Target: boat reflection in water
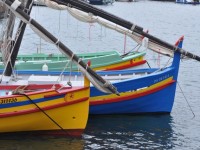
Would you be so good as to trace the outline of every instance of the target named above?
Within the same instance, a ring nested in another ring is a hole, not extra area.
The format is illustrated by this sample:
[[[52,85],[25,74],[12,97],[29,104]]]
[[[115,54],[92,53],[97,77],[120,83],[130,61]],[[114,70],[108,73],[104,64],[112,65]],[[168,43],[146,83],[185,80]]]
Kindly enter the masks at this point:
[[[169,115],[101,115],[97,116],[92,114],[89,118],[88,124],[82,138],[61,137],[55,136],[35,136],[24,134],[0,134],[0,149],[2,150],[6,149],[27,150],[43,149],[52,150],[62,150],[66,149],[70,150],[73,149],[77,150],[90,149],[144,149],[171,149],[176,146],[177,136],[173,129],[173,118]]]
[[[79,150],[83,149],[84,145],[84,140],[80,138],[63,137],[53,136],[35,136],[24,134],[7,134],[5,135],[0,135],[0,149],[3,150],[12,150],[10,149],[17,150],[59,150],[66,150],[64,149],[73,150],[71,149]]]
[[[173,141],[175,137],[173,139],[174,132],[171,125],[173,122],[173,118],[169,115],[151,115],[143,116],[139,115],[135,116],[131,115],[111,115],[109,116],[101,115],[99,116],[90,116],[89,121],[87,127],[85,131],[84,137],[86,145],[85,146],[86,149],[93,148],[106,149],[130,149],[134,148],[141,149],[145,148],[146,149],[170,149],[174,147]]]

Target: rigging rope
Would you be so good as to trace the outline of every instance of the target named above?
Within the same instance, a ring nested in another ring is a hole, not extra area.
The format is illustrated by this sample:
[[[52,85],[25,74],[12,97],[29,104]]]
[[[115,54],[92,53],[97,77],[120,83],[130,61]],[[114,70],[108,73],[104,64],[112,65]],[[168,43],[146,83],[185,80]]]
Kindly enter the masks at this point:
[[[50,116],[39,106],[26,94],[24,93],[18,93],[19,95],[23,95],[24,96],[33,104],[46,116],[58,127],[65,133],[68,134],[66,130],[61,127],[53,118],[50,117],[52,116]]]
[[[195,115],[192,109],[192,108],[189,103],[180,85],[178,81],[177,82],[179,87],[181,91],[181,93],[182,93],[185,100],[186,101],[189,108],[193,115],[192,120],[195,116]]]
[[[66,10],[74,17],[80,21],[84,22],[93,23],[97,23],[108,28],[116,31],[120,33],[125,34],[130,37],[136,42],[141,45],[142,44],[142,40],[144,37],[144,36],[135,32],[132,32],[133,28],[137,27],[133,25],[133,26],[132,30],[126,28],[122,26],[105,19],[101,17],[95,15],[89,12],[85,12],[77,8],[70,5],[66,5],[70,3],[68,3],[65,5],[59,4],[57,3],[53,1],[47,0],[40,0],[43,1],[45,5],[51,8],[56,9]],[[158,53],[160,52],[164,55],[170,56],[173,57],[173,50],[170,49],[149,40],[148,43],[148,48]],[[159,49],[162,49],[162,51],[159,51]],[[59,8],[59,5],[60,5],[61,8]],[[145,33],[147,33],[146,31]]]
[[[4,49],[8,51],[9,48],[10,50],[10,46],[12,48],[9,54],[8,53],[8,57],[5,63],[5,67],[7,67],[9,64],[11,67],[14,75],[14,67],[11,62],[11,57],[14,50],[14,48],[16,44],[16,42],[19,37],[22,26],[22,24],[21,24],[18,29],[16,33],[15,38],[14,40],[9,40],[9,43],[11,43],[11,44],[7,44],[7,47]],[[3,74],[5,74],[5,70],[6,71],[4,68]],[[4,76],[1,76],[1,80],[3,77]]]
[[[124,54],[126,53],[126,49],[127,39],[126,41],[127,36],[125,32],[124,37]]]
[[[70,64],[72,64],[72,57],[71,60],[68,61],[66,65],[63,69],[59,76],[57,81],[60,79],[64,72],[66,68],[68,68],[69,63]],[[58,90],[61,90],[64,86],[65,88],[65,85],[70,85],[68,86],[72,87],[71,80],[71,70],[70,71],[69,79],[67,83],[67,84],[64,85],[60,87]],[[69,68],[71,69],[71,67]],[[72,65],[70,65],[70,66],[71,66]],[[54,83],[54,85],[55,85],[55,84]]]
[[[111,84],[109,83],[107,87],[103,86],[109,82],[106,80],[105,80],[94,71],[91,68],[85,69],[86,65],[83,61],[80,61],[77,55],[74,55],[73,60],[80,68],[81,72],[91,81],[93,85],[103,92],[108,93],[114,93],[118,95],[119,95],[119,93],[115,87]],[[5,0],[5,3],[7,6],[9,8],[14,12],[17,17],[27,24],[29,23],[31,24],[29,24],[32,29],[33,30],[41,37],[48,40],[55,45],[58,39],[43,27],[36,21],[29,16],[29,15],[22,11],[23,6],[18,7],[15,11],[11,8],[12,2],[11,0]],[[61,42],[59,42],[59,50],[67,55],[67,56],[71,57],[73,53],[70,49]],[[29,22],[30,18],[32,20]]]

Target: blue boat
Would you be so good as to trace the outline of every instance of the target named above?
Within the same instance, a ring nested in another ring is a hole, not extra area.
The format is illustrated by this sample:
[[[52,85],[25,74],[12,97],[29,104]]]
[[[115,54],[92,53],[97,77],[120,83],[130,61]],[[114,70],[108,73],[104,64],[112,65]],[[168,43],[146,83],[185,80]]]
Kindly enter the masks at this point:
[[[176,86],[178,74],[180,59],[180,52],[175,52],[173,61],[172,65],[162,70],[151,73],[145,76],[140,77],[133,79],[124,80],[119,82],[113,83],[113,84],[118,90],[121,96],[117,96],[113,94],[107,95],[99,91],[95,88],[91,86],[90,103],[90,114],[128,114],[161,113],[171,113],[173,105],[175,96]],[[180,48],[182,47],[183,37],[177,43]]]
[[[89,0],[89,4],[96,5],[104,5],[111,4],[115,2],[115,0]]]
[[[192,4],[197,5],[195,4],[200,4],[200,1],[198,0],[176,0],[176,3],[187,4]]]

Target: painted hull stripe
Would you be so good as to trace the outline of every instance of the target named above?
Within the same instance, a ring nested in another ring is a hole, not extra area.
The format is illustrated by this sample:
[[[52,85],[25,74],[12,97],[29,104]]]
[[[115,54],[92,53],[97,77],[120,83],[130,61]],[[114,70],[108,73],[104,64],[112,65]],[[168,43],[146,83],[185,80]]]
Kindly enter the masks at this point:
[[[0,107],[1,108],[5,108],[14,107],[21,106],[29,104],[33,104],[28,100],[24,101],[22,101],[14,103],[1,104]],[[36,103],[44,102],[48,101],[61,98],[64,98],[65,94],[61,94],[63,95],[60,95],[52,97],[45,98],[35,99],[33,100],[35,104]]]
[[[40,112],[41,110],[37,108],[33,108],[33,109],[24,110],[13,112],[11,112],[0,114],[0,118],[9,117],[11,117],[19,115],[23,115],[33,113]],[[68,102],[64,102],[57,104],[49,106],[43,107],[40,109],[44,110],[44,111],[53,109],[66,106],[78,103],[85,101],[86,101],[90,98],[88,97],[84,97],[86,98],[77,99],[76,101]]]
[[[104,99],[105,100],[90,101],[90,105],[99,105],[111,103],[119,102],[127,100],[132,100],[130,99],[141,97],[146,95],[151,94],[163,89],[168,86],[175,82],[173,79],[172,82],[171,80],[168,84],[167,82],[166,84],[153,89],[142,93],[137,94],[133,93],[132,95],[124,96],[120,96],[116,98]]]
[[[146,60],[142,60],[142,61],[137,62],[124,65],[120,65],[115,67],[111,67],[109,68],[109,65],[107,68],[109,69],[104,69],[107,70],[120,70],[129,68],[133,67],[144,64],[145,62],[146,64]]]

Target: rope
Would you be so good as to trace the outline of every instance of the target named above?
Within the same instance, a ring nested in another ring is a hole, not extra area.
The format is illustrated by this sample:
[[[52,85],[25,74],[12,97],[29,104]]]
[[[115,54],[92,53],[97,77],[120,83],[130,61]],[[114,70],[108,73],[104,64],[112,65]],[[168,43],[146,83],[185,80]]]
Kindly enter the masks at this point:
[[[192,120],[195,116],[195,115],[192,109],[192,108],[189,103],[181,87],[180,86],[179,82],[177,82],[182,94],[183,94],[183,96],[185,100],[187,103],[187,104],[191,111],[193,115]]]
[[[23,95],[24,96],[33,104],[45,115],[57,126],[65,133],[67,134],[67,130],[66,132],[56,121],[52,118],[41,108],[27,95],[23,93],[18,93],[19,95]]]
[[[20,93],[20,94],[24,93],[25,88],[29,86],[28,85],[24,86],[21,85],[17,87],[12,93],[12,94],[16,94]]]
[[[72,61],[74,56],[74,52],[73,54],[70,61],[70,74],[68,82],[68,85],[72,87],[71,81],[71,77],[72,67]]]
[[[67,84],[64,85],[69,85],[71,87],[72,87],[71,80],[72,64],[72,60],[74,56],[74,53],[71,58],[72,59],[68,61],[66,65],[63,69],[59,76],[57,82],[61,77],[61,76],[64,72],[67,67],[68,67],[69,63],[71,64],[70,67],[70,74],[69,79],[67,83]],[[58,89],[59,90],[61,90],[64,86],[63,84],[63,86]],[[52,85],[55,86],[55,85],[56,84]]]
[[[89,23],[89,40],[91,40],[91,28],[95,25],[93,23]]]
[[[137,44],[135,47],[131,49],[129,52],[125,53],[125,54],[121,55],[122,58],[131,53],[137,48],[137,49],[140,49],[141,45],[140,44]],[[139,46],[139,47],[138,46]],[[138,47],[138,48],[137,47]]]
[[[168,66],[170,65],[168,64],[172,63],[170,61],[171,57],[170,57],[167,62],[166,65],[165,65],[162,67],[161,67],[157,70],[152,73],[155,73],[162,70]]]
[[[10,62],[10,65],[12,69],[12,70],[14,74],[14,67],[11,62],[11,56],[14,50],[15,45],[17,40],[19,37],[20,32],[22,27],[22,24],[21,24],[16,33],[15,40],[13,42],[14,44],[10,47],[12,47],[11,51],[8,58],[6,62],[6,66],[5,64],[6,68]],[[10,41],[6,48],[7,49],[9,45],[10,45],[13,43]],[[3,75],[5,73],[5,69],[4,68]]]
[[[148,61],[146,59],[146,62],[149,68],[151,68],[151,67]]]
[[[124,37],[124,55],[126,51],[126,46],[127,42],[126,38],[127,36],[125,32]]]

